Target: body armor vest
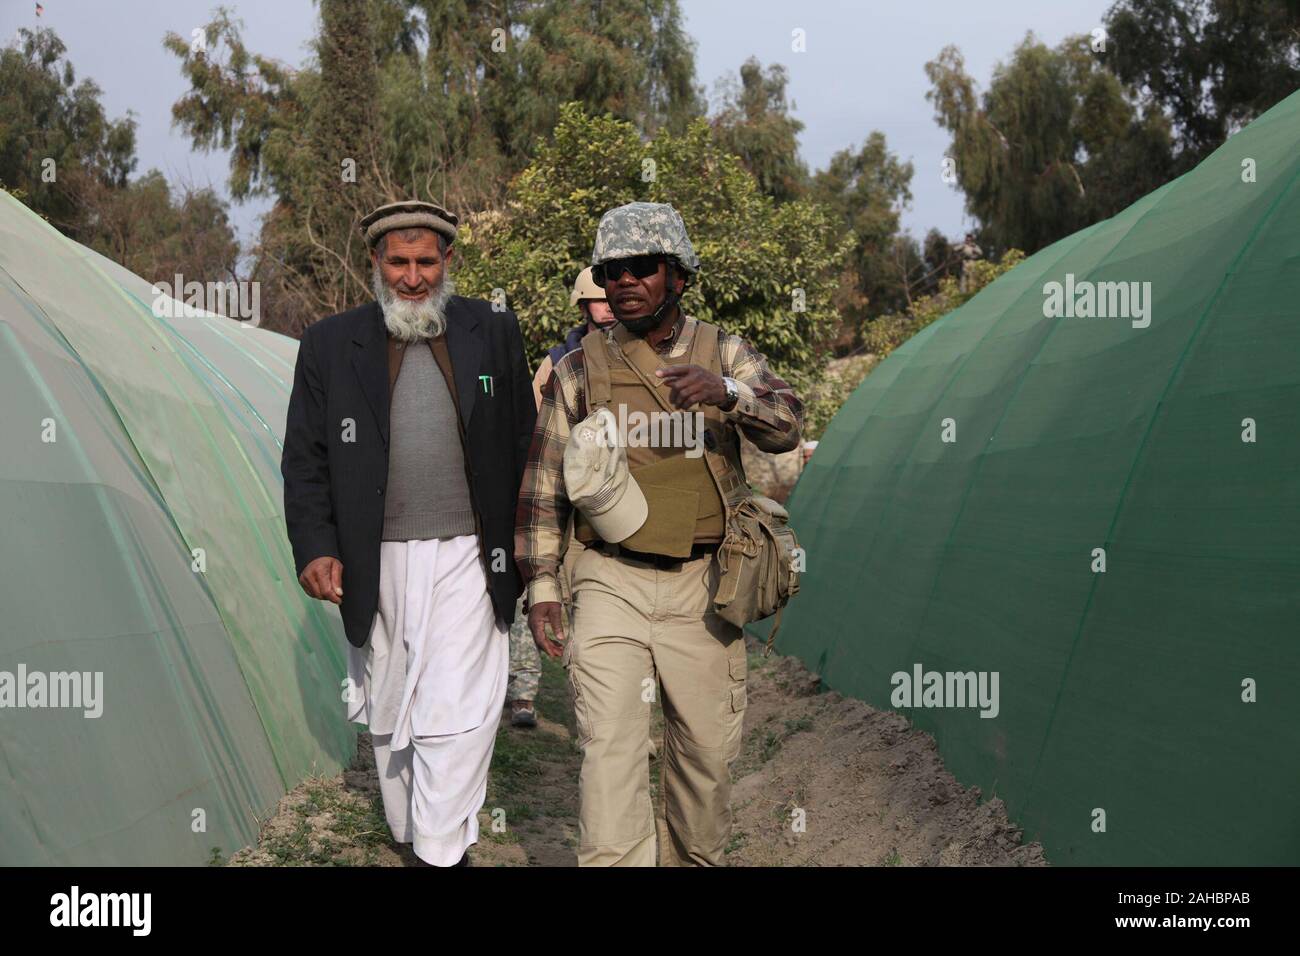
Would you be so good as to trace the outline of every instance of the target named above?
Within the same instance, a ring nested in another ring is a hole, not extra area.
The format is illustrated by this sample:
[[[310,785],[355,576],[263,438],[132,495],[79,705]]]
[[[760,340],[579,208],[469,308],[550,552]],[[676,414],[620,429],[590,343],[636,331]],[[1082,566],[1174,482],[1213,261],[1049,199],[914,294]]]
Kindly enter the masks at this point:
[[[620,424],[620,441],[626,441],[629,470],[647,498],[648,517],[640,529],[620,544],[629,549],[680,558],[689,556],[692,544],[722,542],[730,510],[751,494],[742,468],[737,430],[716,406],[698,406],[689,410],[674,409],[669,400],[670,386],[653,375],[656,368],[674,364],[695,364],[721,375],[717,326],[697,321],[690,353],[674,363],[659,355],[643,340],[618,324],[611,335],[599,330],[588,333],[582,340],[585,375],[586,415],[603,406],[608,407]],[[597,535],[579,511],[575,513],[575,536],[586,545],[596,540]]]

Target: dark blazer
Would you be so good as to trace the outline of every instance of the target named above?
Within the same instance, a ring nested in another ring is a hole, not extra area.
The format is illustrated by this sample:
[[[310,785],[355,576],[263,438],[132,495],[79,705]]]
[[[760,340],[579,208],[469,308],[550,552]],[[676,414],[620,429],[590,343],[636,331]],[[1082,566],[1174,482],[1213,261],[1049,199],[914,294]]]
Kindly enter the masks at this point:
[[[342,617],[350,644],[365,646],[378,602],[380,548],[388,472],[389,398],[387,335],[379,305],[373,302],[315,323],[302,335],[288,411],[282,459],[286,524],[298,574],[316,557],[335,556],[343,565]],[[496,618],[508,627],[523,586],[514,560],[514,516],[536,412],[518,320],[511,311],[494,312],[488,302],[455,296],[448,300],[446,337],[465,434],[471,493],[482,536],[483,557]],[[344,441],[348,419],[352,420],[352,441]]]

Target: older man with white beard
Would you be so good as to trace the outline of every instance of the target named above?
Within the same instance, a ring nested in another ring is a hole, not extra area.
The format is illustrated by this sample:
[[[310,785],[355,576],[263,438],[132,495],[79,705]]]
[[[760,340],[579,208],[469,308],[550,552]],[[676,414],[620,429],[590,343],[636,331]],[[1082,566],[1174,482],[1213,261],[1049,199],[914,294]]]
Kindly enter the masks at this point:
[[[370,727],[387,822],[396,841],[412,843],[417,858],[434,866],[468,865],[467,848],[476,841],[497,724],[506,689],[509,629],[522,585],[513,557],[513,525],[518,493],[536,413],[518,321],[513,313],[456,295],[448,272],[458,217],[430,202],[401,202],[378,208],[360,224],[371,251],[375,301],[314,323],[301,338],[282,459],[286,521],[301,585],[310,596],[339,605],[350,647],[344,697],[348,718]]]

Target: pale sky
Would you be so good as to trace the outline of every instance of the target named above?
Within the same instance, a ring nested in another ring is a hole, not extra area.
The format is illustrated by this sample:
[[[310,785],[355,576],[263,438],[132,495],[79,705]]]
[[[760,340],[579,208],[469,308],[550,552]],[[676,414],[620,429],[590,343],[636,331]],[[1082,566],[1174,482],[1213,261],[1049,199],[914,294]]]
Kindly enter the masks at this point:
[[[1095,29],[1113,0],[1000,0],[996,3],[972,3],[967,0],[802,0],[681,0],[687,31],[696,42],[696,78],[712,97],[718,78],[735,74],[748,56],[787,66],[795,116],[805,124],[800,143],[802,157],[811,169],[822,168],[837,149],[858,146],[874,128],[884,132],[891,151],[915,164],[912,207],[903,214],[903,225],[919,238],[933,225],[957,237],[968,227],[960,192],[942,182],[939,172],[949,136],[935,124],[923,65],[951,42],[961,47],[969,70],[983,89],[996,62],[1006,59],[1028,30],[1053,46],[1066,36]],[[90,77],[102,88],[105,108],[114,119],[132,109],[138,121],[138,174],[156,166],[172,181],[213,186],[226,195],[227,156],[192,151],[183,134],[172,129],[170,107],[186,90],[177,59],[161,47],[162,36],[170,30],[185,36],[208,20],[214,0],[43,0],[44,14],[37,19],[32,0],[1,0],[0,38],[11,43],[18,26],[48,25],[61,36],[79,78]],[[312,0],[224,0],[244,25],[243,37],[250,50],[296,65],[306,57],[306,44],[314,34],[318,10]],[[234,206],[231,215],[245,244],[255,235],[258,217],[270,207],[266,200]],[[792,51],[792,30],[803,29],[807,52]]]

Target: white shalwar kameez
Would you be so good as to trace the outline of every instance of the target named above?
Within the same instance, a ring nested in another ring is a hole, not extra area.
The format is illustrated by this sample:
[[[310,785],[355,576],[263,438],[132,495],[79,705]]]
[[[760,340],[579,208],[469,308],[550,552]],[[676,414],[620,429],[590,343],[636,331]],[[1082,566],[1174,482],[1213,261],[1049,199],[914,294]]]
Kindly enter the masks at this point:
[[[395,841],[413,843],[414,852],[428,864],[454,866],[478,837],[477,813],[485,801],[487,776],[508,677],[508,630],[497,625],[474,534],[442,539],[381,542],[378,608],[366,648],[350,647],[348,673],[358,700],[349,705],[348,719],[370,727],[386,817]]]

